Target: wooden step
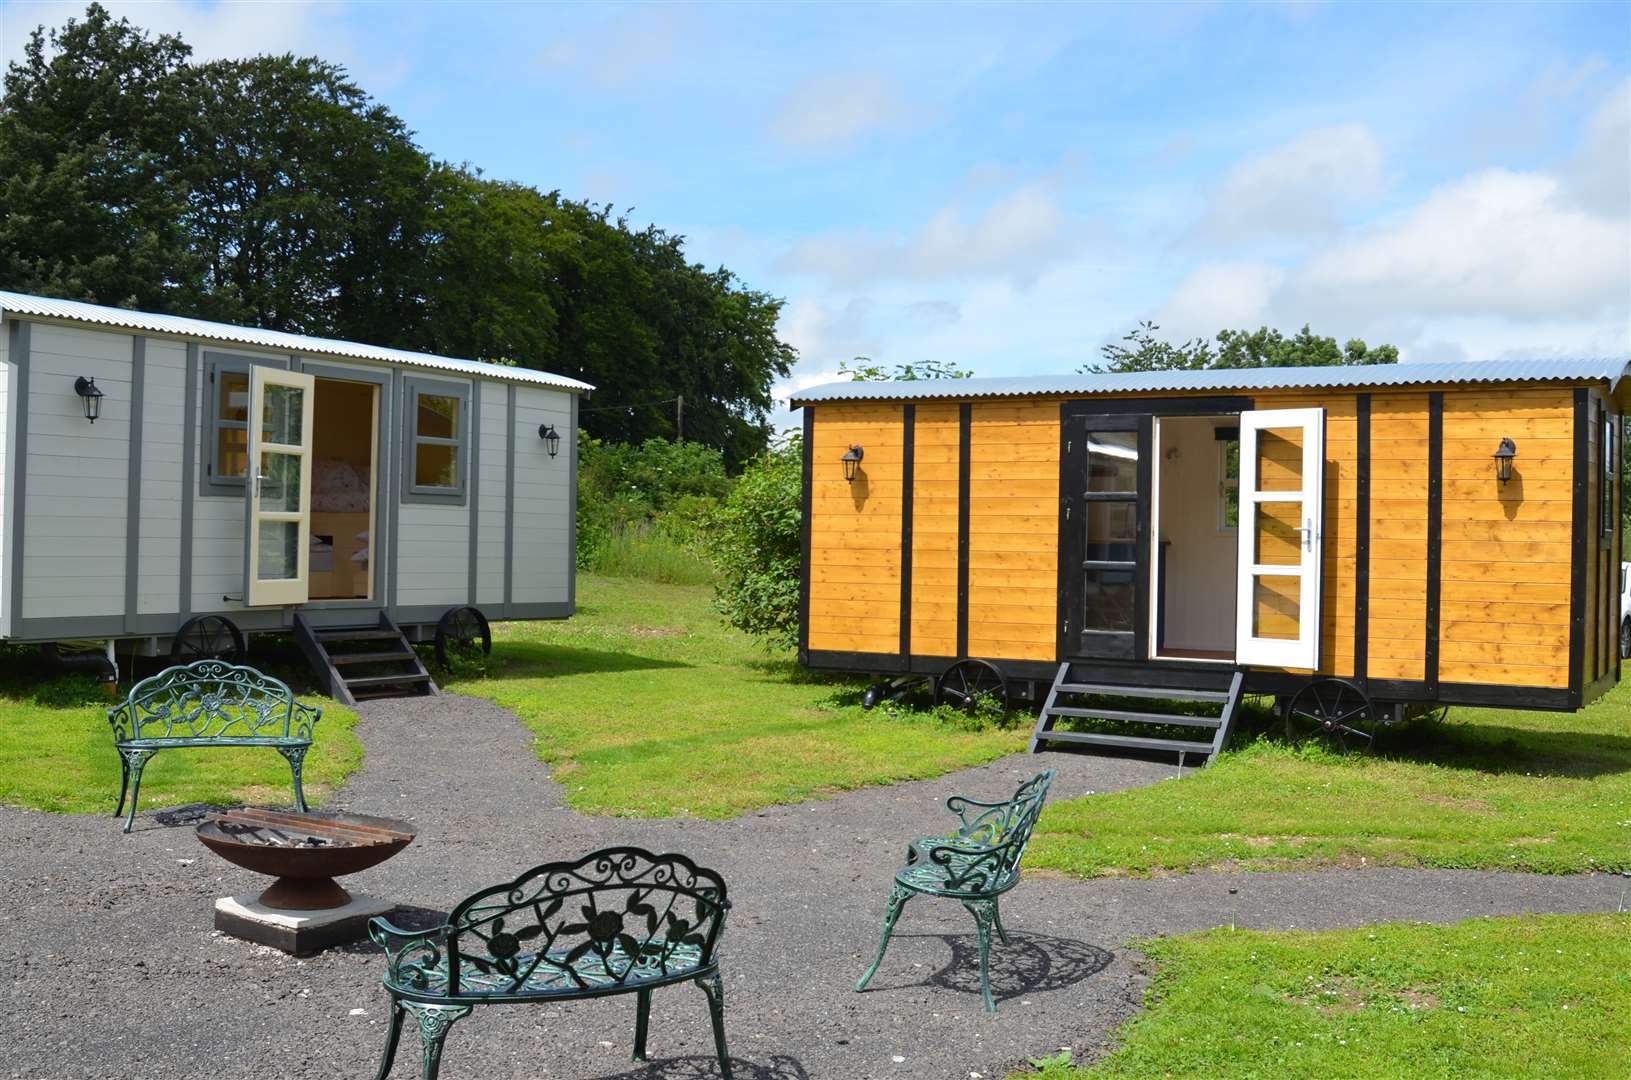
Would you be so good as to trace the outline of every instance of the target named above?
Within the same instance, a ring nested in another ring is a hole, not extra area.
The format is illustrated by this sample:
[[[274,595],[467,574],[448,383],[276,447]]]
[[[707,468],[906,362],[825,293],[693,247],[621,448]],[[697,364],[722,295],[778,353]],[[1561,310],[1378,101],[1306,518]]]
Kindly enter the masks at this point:
[[[1226,702],[1230,696],[1227,692],[1215,691],[1187,690],[1137,685],[1121,686],[1109,684],[1061,683],[1057,688],[1059,693],[1136,697],[1178,701],[1215,702]]]
[[[355,628],[336,628],[319,631],[314,635],[319,642],[333,642],[357,640],[400,640],[402,635],[400,630],[371,627],[357,627]]]
[[[1039,733],[1038,739],[1043,742],[1055,741],[1073,743],[1111,746],[1115,747],[1210,754],[1213,748],[1211,742],[1199,742],[1151,737],[1126,736],[1095,733],[1056,731]]]
[[[1093,719],[1116,720],[1156,724],[1167,724],[1216,729],[1222,722],[1221,718],[1174,714],[1152,713],[1107,709],[1056,706],[1048,710],[1049,715]]]
[[[431,678],[428,674],[415,672],[393,675],[371,676],[343,678],[344,683],[348,689],[364,687],[412,683],[431,683]]]
[[[416,655],[412,650],[400,651],[353,653],[329,653],[329,660],[336,665],[342,665],[391,662],[403,660],[413,660]]]

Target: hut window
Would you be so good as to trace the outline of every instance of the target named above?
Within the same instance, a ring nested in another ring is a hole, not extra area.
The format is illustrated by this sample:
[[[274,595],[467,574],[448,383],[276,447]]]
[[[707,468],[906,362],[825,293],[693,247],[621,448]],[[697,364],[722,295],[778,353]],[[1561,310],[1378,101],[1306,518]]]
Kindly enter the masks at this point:
[[[425,380],[408,379],[406,396],[407,416],[404,422],[406,483],[404,493],[404,502],[450,502],[463,504],[465,496],[465,467],[469,435],[469,389],[463,385]]]
[[[1599,408],[1599,454],[1602,471],[1599,495],[1599,511],[1600,535],[1606,537],[1611,536],[1613,531],[1615,471],[1617,456],[1614,452],[1614,432],[1607,409]]]
[[[1238,529],[1239,511],[1239,456],[1240,448],[1238,428],[1217,428],[1216,432],[1218,452],[1218,475],[1217,526],[1220,531],[1234,531]]]
[[[277,368],[287,368],[284,361],[211,353],[205,353],[204,413],[205,431],[203,454],[204,468],[204,491],[215,494],[241,495],[247,468],[248,418],[251,368],[257,364]]]

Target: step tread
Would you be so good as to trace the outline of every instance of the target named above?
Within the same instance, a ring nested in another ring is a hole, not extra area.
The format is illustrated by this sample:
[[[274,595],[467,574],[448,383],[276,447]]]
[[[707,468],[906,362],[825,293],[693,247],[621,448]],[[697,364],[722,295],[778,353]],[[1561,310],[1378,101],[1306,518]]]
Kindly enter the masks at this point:
[[[1186,690],[1182,689],[1144,686],[1121,686],[1110,684],[1063,683],[1056,686],[1059,693],[1138,697],[1178,701],[1224,702],[1230,697],[1227,691]]]
[[[429,674],[418,672],[390,675],[355,677],[347,678],[342,676],[342,680],[348,688],[376,686],[405,683],[427,683],[431,681]]]
[[[1169,724],[1193,727],[1216,728],[1222,724],[1222,717],[1201,717],[1178,714],[1154,713],[1119,710],[1070,707],[1056,705],[1047,711],[1052,715],[1093,719],[1118,720],[1159,724]]]
[[[329,660],[336,665],[342,665],[368,663],[377,663],[415,659],[417,654],[410,650],[403,651],[374,652],[329,654]]]
[[[313,632],[316,639],[325,642],[331,641],[399,639],[402,635],[400,630],[373,626],[366,627],[332,627]]]
[[[1212,743],[1147,737],[1111,735],[1107,734],[1060,731],[1037,732],[1037,739],[1041,742],[1059,741],[1064,742],[1105,745],[1122,747],[1202,753],[1211,753]]]

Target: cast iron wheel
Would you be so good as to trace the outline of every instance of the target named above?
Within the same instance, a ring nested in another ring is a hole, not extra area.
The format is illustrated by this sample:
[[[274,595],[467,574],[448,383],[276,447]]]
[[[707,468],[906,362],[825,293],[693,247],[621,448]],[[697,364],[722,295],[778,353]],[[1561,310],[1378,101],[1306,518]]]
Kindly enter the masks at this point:
[[[1450,707],[1444,704],[1424,703],[1418,705],[1406,707],[1405,713],[1407,722],[1428,726],[1435,726],[1441,724],[1447,717]]]
[[[473,661],[491,654],[491,630],[486,618],[477,608],[466,606],[451,609],[442,616],[438,624],[434,641],[435,653],[440,664],[450,669],[455,663]]]
[[[1342,679],[1329,678],[1314,680],[1297,693],[1285,713],[1286,735],[1295,746],[1312,737],[1324,738],[1333,748],[1343,752],[1367,752],[1373,747],[1377,725],[1372,704],[1365,692],[1353,683]]]
[[[935,683],[934,701],[935,705],[948,704],[972,715],[982,698],[989,698],[1005,717],[1008,711],[1009,703],[1007,680],[996,666],[988,661],[976,659],[963,659],[949,666]]]
[[[875,683],[868,686],[863,695],[862,702],[863,711],[869,711],[887,697],[890,688],[888,683]]]
[[[236,664],[241,662],[245,655],[245,639],[240,629],[229,619],[220,615],[200,615],[187,620],[172,638],[170,657],[172,664],[185,664],[204,659],[216,659]]]
[[[1619,646],[1621,659],[1631,659],[1631,619],[1622,620],[1619,635]]]

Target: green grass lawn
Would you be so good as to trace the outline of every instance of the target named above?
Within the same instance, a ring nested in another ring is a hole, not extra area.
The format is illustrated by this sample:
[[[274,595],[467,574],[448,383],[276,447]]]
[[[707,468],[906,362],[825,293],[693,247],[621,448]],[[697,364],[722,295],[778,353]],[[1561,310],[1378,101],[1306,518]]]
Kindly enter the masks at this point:
[[[1058,1064],[1021,1075],[1061,1080],[1119,1077],[1340,1078],[1410,1077],[1414,1080],[1510,1077],[1624,1078],[1631,1046],[1631,914],[1478,919],[1446,927],[1398,924],[1331,932],[1256,932],[1220,930],[1139,943],[1156,968],[1146,1010],[1123,1027],[1121,1048],[1091,1068]]]
[[[487,674],[449,681],[451,691],[486,697],[515,712],[536,734],[538,751],[579,811],[603,815],[723,817],[842,790],[934,776],[1023,749],[1027,735],[1024,723],[1012,730],[966,730],[923,712],[861,711],[859,681],[818,679],[799,669],[787,653],[768,654],[750,639],[723,625],[712,609],[710,588],[579,575],[578,614],[566,621],[499,625]]]
[[[1445,723],[1385,732],[1376,755],[1344,757],[1312,748],[1299,753],[1271,738],[1260,738],[1181,781],[1052,804],[1045,812],[1027,856],[1028,865],[1084,876],[1157,873],[1220,866],[1268,869],[1377,864],[1496,868],[1552,873],[1631,869],[1631,689],[1623,686],[1577,715],[1455,708]]]
[[[39,679],[37,653],[20,647],[0,654],[0,803],[57,812],[113,814],[119,791],[121,769],[105,713],[112,702],[84,679],[75,677]],[[222,804],[245,802],[287,804],[293,801],[287,760],[270,748],[175,750],[158,753],[144,768],[140,810],[198,802]],[[329,699],[307,695],[302,700],[324,709],[303,769],[304,788],[310,803],[319,804],[361,761],[363,749],[351,729],[356,715]]]

